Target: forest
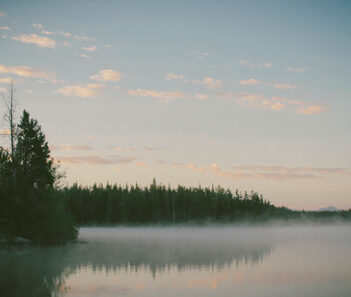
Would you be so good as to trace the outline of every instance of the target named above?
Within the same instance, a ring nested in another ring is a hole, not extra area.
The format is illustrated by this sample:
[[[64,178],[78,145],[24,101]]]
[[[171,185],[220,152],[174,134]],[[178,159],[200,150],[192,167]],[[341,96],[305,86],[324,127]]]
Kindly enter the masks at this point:
[[[351,210],[334,212],[316,212],[294,211],[284,207],[276,207],[256,192],[242,193],[237,190],[233,193],[231,190],[220,187],[185,187],[180,185],[174,188],[157,183],[155,178],[150,186],[142,187],[138,185],[125,186],[108,184],[104,185],[82,186],[75,184],[69,187],[60,187],[60,182],[63,177],[60,173],[59,166],[54,162],[45,136],[37,120],[31,118],[29,113],[24,110],[19,123],[14,123],[13,117],[12,96],[11,92],[6,118],[9,124],[10,148],[0,146],[0,237],[4,237],[10,242],[17,237],[22,237],[34,242],[49,244],[65,243],[77,239],[79,226],[88,225],[117,225],[202,223],[263,222],[282,219],[300,221],[311,220],[328,221],[338,219],[351,220]]]

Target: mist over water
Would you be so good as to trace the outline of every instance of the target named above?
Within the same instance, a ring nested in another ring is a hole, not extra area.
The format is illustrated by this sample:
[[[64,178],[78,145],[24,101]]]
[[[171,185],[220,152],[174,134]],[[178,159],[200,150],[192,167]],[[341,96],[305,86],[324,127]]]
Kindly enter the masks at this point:
[[[273,226],[257,227],[229,226],[189,227],[138,227],[80,228],[79,243],[55,247],[23,246],[0,249],[0,280],[1,296],[193,296],[349,296],[351,289],[351,263],[348,258],[351,248],[351,225],[346,225],[316,226]]]

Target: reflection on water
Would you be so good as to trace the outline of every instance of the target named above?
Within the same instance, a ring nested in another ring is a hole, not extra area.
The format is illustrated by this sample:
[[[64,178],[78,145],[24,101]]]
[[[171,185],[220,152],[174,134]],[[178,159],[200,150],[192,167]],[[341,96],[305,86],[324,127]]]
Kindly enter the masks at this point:
[[[232,296],[236,294],[243,296],[347,296],[342,294],[351,291],[351,267],[348,255],[351,247],[350,227],[346,226],[325,227],[245,228],[241,227],[183,228],[81,228],[80,243],[57,247],[17,247],[0,249],[0,288],[1,296],[131,296]]]

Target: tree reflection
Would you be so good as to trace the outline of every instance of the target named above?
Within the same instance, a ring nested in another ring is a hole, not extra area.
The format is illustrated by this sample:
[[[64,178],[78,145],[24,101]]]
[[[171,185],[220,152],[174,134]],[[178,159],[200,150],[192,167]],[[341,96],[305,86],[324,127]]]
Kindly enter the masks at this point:
[[[177,236],[165,236],[161,235],[152,237],[126,234],[115,237],[89,238],[88,242],[56,247],[45,247],[33,246],[4,248],[0,248],[0,288],[1,296],[28,296],[39,297],[60,295],[65,292],[65,280],[70,274],[79,273],[82,268],[92,269],[96,273],[103,272],[115,273],[119,271],[136,272],[141,269],[149,271],[154,277],[170,269],[177,269],[181,271],[190,269],[213,270],[220,270],[226,267],[237,267],[241,265],[256,265],[271,253],[273,246],[271,242],[260,240],[243,240],[239,238],[217,238],[202,236],[185,237]]]

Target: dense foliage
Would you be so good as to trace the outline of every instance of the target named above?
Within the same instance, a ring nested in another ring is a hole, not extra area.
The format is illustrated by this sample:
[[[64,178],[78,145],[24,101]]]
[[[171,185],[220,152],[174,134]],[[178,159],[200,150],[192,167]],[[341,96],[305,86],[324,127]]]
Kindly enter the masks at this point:
[[[226,190],[220,187],[204,188],[199,187],[191,188],[180,186],[175,189],[161,185],[157,185],[155,180],[149,187],[130,186],[110,185],[103,186],[83,187],[76,184],[69,188],[64,188],[58,192],[66,202],[79,224],[135,224],[191,222],[216,221],[235,221],[239,219],[253,219],[257,217],[278,215],[289,210],[275,207],[256,193],[246,193],[242,194],[237,191],[233,194],[230,190]]]
[[[59,177],[50,155],[50,151],[44,135],[39,124],[36,120],[30,118],[29,113],[24,111],[19,124],[17,128],[15,149],[12,156],[5,148],[0,147],[0,233],[4,234],[10,239],[13,237],[20,236],[33,241],[43,243],[57,243],[66,242],[77,237],[78,232],[73,222],[73,218],[67,211],[63,201],[57,195],[54,188],[55,183]]]

